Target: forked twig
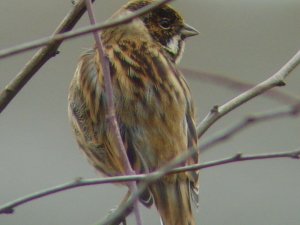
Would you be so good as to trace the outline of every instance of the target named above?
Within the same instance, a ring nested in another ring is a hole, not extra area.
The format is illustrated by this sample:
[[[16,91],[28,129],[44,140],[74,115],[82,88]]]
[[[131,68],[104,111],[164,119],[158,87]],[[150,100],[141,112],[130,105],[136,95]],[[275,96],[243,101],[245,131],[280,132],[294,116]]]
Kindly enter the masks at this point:
[[[13,201],[0,206],[0,214],[9,214],[14,212],[14,209],[22,205],[35,200],[68,190],[82,187],[89,186],[104,184],[110,184],[124,182],[134,181],[138,181],[155,180],[161,173],[159,169],[157,172],[147,174],[143,174],[127,176],[121,176],[105,178],[93,179],[86,179],[78,178],[71,182],[70,182],[43,190],[20,198]],[[291,151],[279,153],[272,153],[249,155],[244,155],[240,153],[230,157],[218,160],[203,163],[190,166],[181,167],[170,170],[166,174],[176,173],[191,170],[200,170],[208,168],[237,162],[268,159],[282,158],[299,159],[300,155],[300,149]]]
[[[299,65],[300,61],[300,51],[298,51],[279,71],[264,81],[244,92],[221,106],[214,106],[208,115],[201,122],[197,127],[198,138],[200,138],[209,128],[211,126],[219,119],[242,104],[274,87],[279,86],[285,86],[285,80],[290,73],[295,67]]]

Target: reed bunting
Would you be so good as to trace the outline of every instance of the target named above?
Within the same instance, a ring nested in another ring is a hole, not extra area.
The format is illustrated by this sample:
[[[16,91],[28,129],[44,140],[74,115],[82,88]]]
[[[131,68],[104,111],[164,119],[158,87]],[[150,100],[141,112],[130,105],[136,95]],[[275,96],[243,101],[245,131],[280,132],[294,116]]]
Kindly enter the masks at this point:
[[[184,22],[180,14],[168,5],[164,5],[126,24],[125,24],[103,30],[101,37],[103,42],[105,53],[109,60],[116,113],[122,138],[132,167],[136,173],[143,173],[155,171],[196,144],[197,140],[194,119],[194,108],[189,88],[177,65],[183,53],[185,38],[199,34],[196,30]],[[99,171],[108,176],[125,175],[125,169],[116,144],[114,136],[106,119],[107,105],[107,100],[104,88],[103,75],[99,57],[95,48],[84,53],[79,62],[70,86],[68,101],[69,117],[78,143],[92,165]],[[147,191],[139,199],[145,206],[150,207],[154,201],[164,225],[194,225],[195,223],[192,213],[190,199],[193,199],[197,204],[198,180],[198,174],[194,172],[185,172],[169,175],[150,185]],[[119,18],[131,14],[137,10],[154,2],[153,0],[134,0],[129,2],[113,15],[111,19]],[[198,162],[198,155],[195,155],[182,165],[190,165]]]

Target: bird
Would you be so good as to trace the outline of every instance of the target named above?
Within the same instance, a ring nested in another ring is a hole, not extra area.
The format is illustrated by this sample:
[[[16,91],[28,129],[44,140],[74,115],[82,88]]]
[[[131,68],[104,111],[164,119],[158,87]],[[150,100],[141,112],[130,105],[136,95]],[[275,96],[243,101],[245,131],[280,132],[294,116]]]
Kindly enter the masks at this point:
[[[109,64],[114,99],[115,113],[121,135],[131,167],[138,174],[153,172],[165,165],[173,159],[188,151],[197,145],[197,136],[195,126],[195,109],[190,90],[186,81],[178,66],[183,54],[186,38],[200,34],[197,30],[186,23],[180,13],[168,4],[164,4],[143,15],[135,18],[129,22],[105,29],[100,32],[104,52]],[[83,53],[79,60],[69,88],[68,101],[68,116],[78,144],[94,168],[105,176],[117,176],[126,174],[126,169],[123,163],[114,134],[107,120],[108,101],[105,90],[103,70],[100,57],[95,47]],[[148,189],[141,195],[139,200],[148,208],[155,204],[163,225],[195,225],[191,202],[198,204],[199,178],[198,172],[190,171],[168,175],[149,185]],[[154,0],[130,0],[108,19],[108,22],[125,17],[155,2]],[[198,163],[199,157],[198,152],[179,166],[191,165]]]

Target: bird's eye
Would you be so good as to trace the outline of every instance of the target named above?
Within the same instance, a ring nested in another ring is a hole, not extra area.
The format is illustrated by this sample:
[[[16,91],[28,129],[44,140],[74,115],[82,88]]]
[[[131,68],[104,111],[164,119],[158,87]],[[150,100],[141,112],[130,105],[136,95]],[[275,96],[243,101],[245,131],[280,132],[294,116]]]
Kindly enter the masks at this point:
[[[171,23],[169,19],[168,18],[164,18],[160,20],[159,23],[160,27],[164,29],[169,29],[171,25]]]

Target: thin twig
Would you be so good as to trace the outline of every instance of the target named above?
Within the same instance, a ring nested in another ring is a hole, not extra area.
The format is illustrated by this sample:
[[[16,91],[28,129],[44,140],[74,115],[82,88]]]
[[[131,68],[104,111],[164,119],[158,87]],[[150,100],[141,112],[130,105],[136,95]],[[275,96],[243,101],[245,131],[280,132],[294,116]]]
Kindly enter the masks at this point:
[[[223,75],[208,72],[193,70],[195,69],[185,68],[180,68],[182,72],[183,72],[185,76],[191,79],[199,79],[205,82],[209,82],[219,86],[228,88],[231,90],[241,91],[243,92],[255,86],[255,85],[247,83],[247,82],[239,80],[235,78],[226,77]],[[272,89],[268,91],[261,94],[262,97],[266,97],[274,101],[289,105],[295,104],[300,101],[300,97],[293,95],[289,93],[283,92],[276,89]]]
[[[140,179],[143,175],[137,175],[131,176],[133,175],[129,176],[122,176],[114,177],[99,179],[83,179],[79,178],[75,179],[75,181],[70,182],[60,185],[43,190],[15,200],[6,204],[2,205],[0,208],[0,214],[9,214],[13,213],[15,208],[22,205],[32,201],[60,192],[68,190],[85,186],[88,186],[102,184],[107,184],[123,182],[134,181]]]
[[[9,84],[5,88],[0,94],[0,114],[9,103],[24,86],[43,65],[52,57],[57,53],[57,50],[62,42],[62,40],[52,40],[47,43],[48,45],[39,50],[35,54],[25,66]],[[56,29],[54,33],[54,37],[59,34],[71,30],[79,20],[84,13],[86,9],[84,0],[80,0],[65,17]]]
[[[136,181],[142,181],[153,180],[157,178],[160,174],[160,170],[147,174],[143,174],[127,176],[119,176],[106,178],[94,179],[86,179],[78,178],[71,182],[70,182],[43,190],[31,194],[0,206],[0,214],[9,214],[14,212],[14,209],[22,205],[35,200],[68,190],[82,187],[89,186],[104,184],[110,184],[123,182]],[[272,153],[249,155],[237,154],[233,156],[226,158],[194,165],[176,168],[171,170],[167,174],[175,173],[192,170],[200,170],[208,168],[237,162],[255,160],[271,159],[278,158],[284,158],[299,159],[300,155],[300,149],[291,151],[278,153]]]
[[[244,129],[245,129],[250,126],[256,124],[260,122],[265,122],[273,119],[287,117],[287,116],[292,117],[299,116],[300,112],[300,104],[298,101],[298,104],[291,106],[283,107],[276,109],[247,116],[246,118],[227,128],[222,131],[220,131],[213,135],[207,140],[202,141],[202,144],[200,148],[202,153],[209,149],[210,149],[217,144],[222,143],[226,140],[232,138],[235,134],[239,133]]]
[[[115,138],[122,161],[123,159],[123,164],[125,168],[126,175],[135,175],[135,171],[132,168],[128,158],[126,149],[122,140],[120,132],[118,123],[116,118],[115,111],[113,90],[111,80],[111,76],[109,64],[109,60],[105,54],[103,44],[100,38],[101,36],[101,32],[95,31],[93,33],[100,60],[102,71],[103,69],[103,74],[105,86],[105,90],[108,102],[107,118]],[[139,209],[139,202],[135,200],[133,207],[133,211],[135,215],[136,219],[136,225],[142,225],[141,213]],[[86,4],[91,24],[94,25],[96,22],[95,16],[93,11],[92,4],[91,0],[86,0]],[[137,186],[136,182],[130,182],[126,185],[128,185],[130,192],[133,193],[137,191]]]
[[[214,106],[210,112],[201,122],[197,127],[197,133],[199,138],[219,119],[231,111],[253,98],[261,94],[274,87],[279,86],[284,86],[286,78],[290,73],[300,62],[300,51],[298,51],[279,71],[266,80],[260,83],[254,87],[244,92],[221,106]]]
[[[187,171],[199,170],[217,166],[233,163],[245,161],[260,160],[282,158],[296,159],[300,159],[300,149],[296,149],[298,150],[288,151],[290,152],[269,153],[261,154],[245,155],[241,153],[237,153],[236,155],[226,158],[219,160],[212,161],[200,164],[197,164],[183,167],[174,169],[169,173],[177,173]]]
[[[98,23],[94,25],[88,26],[72,31],[66,32],[62,34],[58,34],[51,36],[46,37],[33,41],[24,43],[10,48],[4,49],[0,51],[0,59],[30,50],[38,48],[47,45],[51,44],[53,42],[65,40],[80,36],[97,31],[127,23],[138,17],[143,15],[152,10],[160,6],[174,0],[159,0],[152,3],[142,8],[127,16],[120,19],[115,19],[117,20],[102,23]],[[79,4],[85,1],[81,0]]]

